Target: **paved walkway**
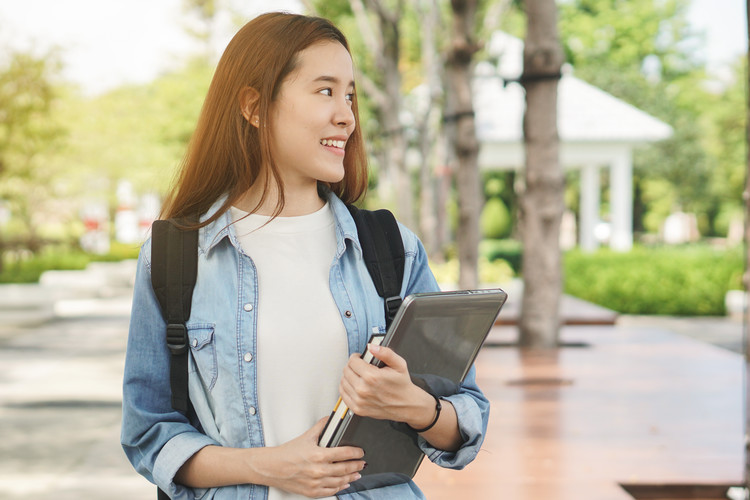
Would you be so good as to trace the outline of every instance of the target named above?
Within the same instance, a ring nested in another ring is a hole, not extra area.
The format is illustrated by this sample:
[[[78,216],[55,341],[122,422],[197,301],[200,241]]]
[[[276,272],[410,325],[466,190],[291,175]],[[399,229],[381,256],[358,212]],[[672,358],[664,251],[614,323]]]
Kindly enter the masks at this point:
[[[740,482],[743,464],[742,357],[734,351],[741,345],[741,325],[723,318],[694,320],[621,316],[615,324],[594,326],[565,326],[561,337],[568,347],[547,353],[527,353],[510,346],[516,335],[514,327],[498,325],[490,335],[500,346],[483,348],[477,362],[479,383],[493,404],[486,443],[477,460],[463,471],[445,471],[425,462],[416,479],[429,499],[584,500],[632,499],[619,484],[701,483],[726,485]],[[79,289],[73,294],[59,292],[60,283],[25,287],[0,287],[0,499],[108,500],[154,498],[154,488],[132,470],[119,447],[120,388],[130,302],[126,264],[116,273],[106,272],[107,286],[77,276]]]
[[[692,484],[719,485],[720,489],[741,483],[743,463],[743,364],[741,355],[655,326],[635,325],[564,327],[561,338],[571,345],[586,345],[543,353],[524,352],[508,347],[483,348],[477,362],[478,382],[493,404],[486,443],[476,461],[462,472],[444,471],[429,464],[418,471],[418,480],[430,500],[467,498],[527,500],[545,499],[566,500],[633,500],[620,485],[667,485]],[[515,331],[493,331],[494,338],[513,339]]]

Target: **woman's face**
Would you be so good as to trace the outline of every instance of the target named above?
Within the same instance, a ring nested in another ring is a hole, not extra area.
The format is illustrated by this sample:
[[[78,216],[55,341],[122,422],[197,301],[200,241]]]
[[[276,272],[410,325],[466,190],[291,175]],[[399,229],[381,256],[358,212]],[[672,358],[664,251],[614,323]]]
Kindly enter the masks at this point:
[[[271,152],[282,176],[286,189],[316,185],[318,181],[333,183],[341,181],[344,175],[343,161],[346,142],[356,126],[352,106],[354,88],[352,59],[346,49],[338,42],[325,42],[313,45],[298,53],[298,63],[296,68],[284,81],[270,112],[271,142]]]

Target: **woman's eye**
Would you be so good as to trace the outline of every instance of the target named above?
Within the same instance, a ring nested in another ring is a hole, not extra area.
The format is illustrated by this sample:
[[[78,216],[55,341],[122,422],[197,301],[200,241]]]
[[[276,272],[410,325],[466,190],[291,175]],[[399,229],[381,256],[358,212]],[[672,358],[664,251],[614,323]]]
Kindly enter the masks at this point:
[[[350,93],[346,95],[346,98],[348,102],[353,103],[354,98],[354,94],[352,93]]]
[[[331,88],[327,88],[319,91],[321,93],[328,96],[332,96],[333,94],[332,90]]]

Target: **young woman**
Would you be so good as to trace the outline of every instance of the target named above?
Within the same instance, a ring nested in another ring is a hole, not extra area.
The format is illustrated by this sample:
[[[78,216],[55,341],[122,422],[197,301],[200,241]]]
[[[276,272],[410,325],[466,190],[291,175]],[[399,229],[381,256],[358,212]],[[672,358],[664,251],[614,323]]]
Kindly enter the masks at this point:
[[[135,469],[175,499],[269,499],[330,498],[357,480],[366,465],[361,448],[321,448],[316,443],[338,395],[359,415],[404,422],[418,430],[433,422],[436,412],[434,397],[411,383],[405,361],[386,347],[373,351],[387,366],[379,369],[359,359],[372,330],[385,331],[384,307],[363,262],[355,225],[345,205],[362,198],[367,180],[365,155],[358,117],[353,65],[345,36],[325,19],[271,12],[246,24],[229,44],[218,65],[177,181],[163,207],[162,218],[197,217],[199,221],[198,276],[188,323],[190,411],[187,416],[171,409],[168,353],[164,335],[165,324],[150,283],[150,240],[142,247],[136,281],[125,368],[122,435],[123,448]],[[487,424],[489,404],[476,385],[473,368],[458,394],[445,398],[436,425],[420,434],[420,445],[430,460],[444,467],[462,468],[478,453]],[[401,226],[406,256],[402,295],[438,290],[421,244],[412,232]],[[356,493],[343,493],[340,498],[406,499],[425,498],[413,482]]]

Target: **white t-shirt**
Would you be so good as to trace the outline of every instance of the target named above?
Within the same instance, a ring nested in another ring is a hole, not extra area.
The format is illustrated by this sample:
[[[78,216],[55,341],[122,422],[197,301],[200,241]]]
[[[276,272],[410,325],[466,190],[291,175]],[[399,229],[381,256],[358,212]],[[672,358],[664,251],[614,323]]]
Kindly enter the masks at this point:
[[[309,429],[321,418],[329,415],[339,396],[338,388],[343,369],[348,359],[347,334],[341,317],[330,290],[329,277],[336,250],[335,220],[327,202],[323,208],[312,214],[295,217],[278,217],[269,222],[270,217],[254,214],[241,218],[248,213],[232,207],[231,212],[242,249],[254,262],[258,278],[257,339],[257,380],[259,408],[266,446],[277,446],[297,437]],[[270,487],[269,500],[295,500],[305,498]]]

